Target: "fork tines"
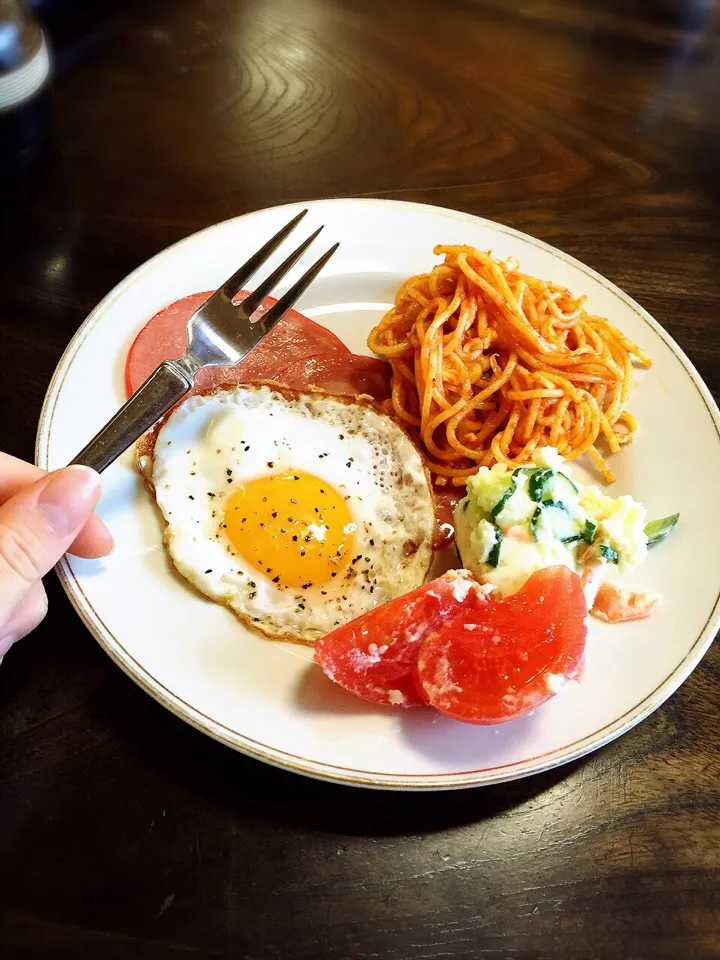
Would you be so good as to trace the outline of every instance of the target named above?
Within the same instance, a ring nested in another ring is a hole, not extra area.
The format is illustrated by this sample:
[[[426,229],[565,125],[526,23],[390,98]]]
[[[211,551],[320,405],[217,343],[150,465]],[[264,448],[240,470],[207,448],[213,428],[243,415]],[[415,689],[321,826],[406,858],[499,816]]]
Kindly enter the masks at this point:
[[[304,275],[299,278],[257,322],[267,332],[274,327],[277,323],[292,307],[338,249],[340,243],[336,243],[323,254]],[[311,242],[315,235],[306,242]]]
[[[208,304],[216,297],[231,301],[260,267],[277,249],[306,215],[307,208],[298,214],[268,241],[219,288]],[[337,242],[324,254],[313,265],[257,322],[259,330],[269,331],[295,303],[338,248]],[[252,292],[238,305],[242,315],[248,319],[306,251],[322,230],[322,225],[291,254]]]
[[[322,225],[309,237],[274,271],[242,301],[243,310],[248,317],[257,309],[265,298],[277,285],[313,242],[322,230]]]
[[[246,282],[272,254],[290,234],[307,213],[307,208],[296,216],[268,241],[221,286],[220,290],[230,301],[236,295]]]

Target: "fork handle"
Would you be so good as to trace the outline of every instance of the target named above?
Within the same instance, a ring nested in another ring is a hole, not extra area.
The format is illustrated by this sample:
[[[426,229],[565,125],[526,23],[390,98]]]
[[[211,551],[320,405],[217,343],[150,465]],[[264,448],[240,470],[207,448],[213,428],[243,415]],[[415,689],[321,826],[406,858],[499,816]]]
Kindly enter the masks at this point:
[[[88,466],[101,473],[191,389],[192,380],[180,367],[178,361],[164,361],[145,382],[127,401],[106,425],[75,458],[71,463]]]

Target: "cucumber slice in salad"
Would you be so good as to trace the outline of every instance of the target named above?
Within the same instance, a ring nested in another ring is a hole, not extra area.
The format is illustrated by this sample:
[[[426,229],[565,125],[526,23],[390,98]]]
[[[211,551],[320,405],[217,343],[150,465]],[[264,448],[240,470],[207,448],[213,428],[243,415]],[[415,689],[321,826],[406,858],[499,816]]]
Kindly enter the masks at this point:
[[[648,546],[651,546],[665,539],[672,531],[676,525],[679,519],[679,512],[667,517],[651,521],[647,523],[644,529],[645,534],[648,540]]]
[[[583,531],[577,534],[564,538],[560,541],[567,544],[582,541],[592,544],[597,528],[597,524],[594,520],[587,519]]]
[[[555,494],[557,494],[558,481],[561,488],[565,486],[567,493],[579,494],[578,488],[565,474],[546,468],[521,467],[514,470],[511,476],[509,486],[491,510],[491,519],[496,520],[511,498],[517,490],[517,478],[523,474],[529,474],[528,491],[529,498],[537,502],[544,502],[544,495],[549,484],[554,480],[556,484]],[[552,502],[557,503],[561,499],[556,496]]]
[[[537,502],[541,501],[547,485],[554,475],[554,471],[549,468],[541,468],[534,471],[529,479],[528,486],[528,494],[531,499]]]
[[[546,500],[539,503],[533,514],[530,524],[531,531],[535,540],[538,541],[538,534],[537,525],[543,515],[550,510],[559,510],[568,515],[568,510],[565,504],[561,501]]]
[[[510,485],[492,509],[490,515],[493,521],[495,521],[517,489],[515,479],[515,475],[513,474],[510,481]]]
[[[528,495],[537,502],[543,501],[551,483],[554,487],[552,499],[556,502],[562,499],[563,493],[577,495],[579,492],[577,487],[571,479],[561,472],[546,468],[541,468],[534,471],[528,482]]]
[[[605,544],[599,544],[596,546],[601,557],[611,563],[617,564],[619,560],[619,554],[612,548]]]
[[[495,525],[495,541],[488,555],[486,562],[489,567],[497,567],[499,563],[503,537],[499,528]]]

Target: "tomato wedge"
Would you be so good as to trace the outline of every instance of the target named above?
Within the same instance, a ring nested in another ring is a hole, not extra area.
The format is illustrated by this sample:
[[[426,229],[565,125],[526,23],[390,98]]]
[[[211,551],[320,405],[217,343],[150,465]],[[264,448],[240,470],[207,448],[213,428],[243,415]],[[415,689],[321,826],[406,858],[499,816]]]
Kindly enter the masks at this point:
[[[315,643],[315,659],[330,678],[357,696],[373,702],[405,706],[417,705],[426,702],[421,690],[413,681],[413,672],[422,640],[465,607],[472,608],[487,603],[478,583],[468,571],[453,571],[340,627]]]
[[[580,677],[585,650],[587,608],[580,578],[560,565],[533,573],[521,591],[501,601],[490,600],[468,571],[453,571],[344,625],[317,642],[314,657],[330,678],[357,696],[373,702],[407,707],[424,703],[455,719],[476,724],[494,724],[521,717],[551,698],[568,681]]]
[[[585,646],[587,609],[580,578],[563,566],[539,570],[530,577],[521,591],[505,599],[463,611],[424,640],[420,649],[415,670],[416,684],[429,703],[439,711],[461,721],[479,724],[496,724],[525,715],[553,696],[564,683],[580,675]]]

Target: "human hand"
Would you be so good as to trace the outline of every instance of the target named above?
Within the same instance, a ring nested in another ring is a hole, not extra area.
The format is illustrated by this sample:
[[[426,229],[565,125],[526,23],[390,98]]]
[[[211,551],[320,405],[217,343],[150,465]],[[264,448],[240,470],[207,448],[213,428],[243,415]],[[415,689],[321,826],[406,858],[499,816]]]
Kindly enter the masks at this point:
[[[100,480],[98,474],[86,467],[69,467],[49,474],[9,455],[0,453],[0,659],[14,642],[27,634],[41,622],[47,610],[47,599],[41,580],[66,551],[85,558],[99,558],[111,552],[114,544],[110,533],[93,511],[100,497]]]

